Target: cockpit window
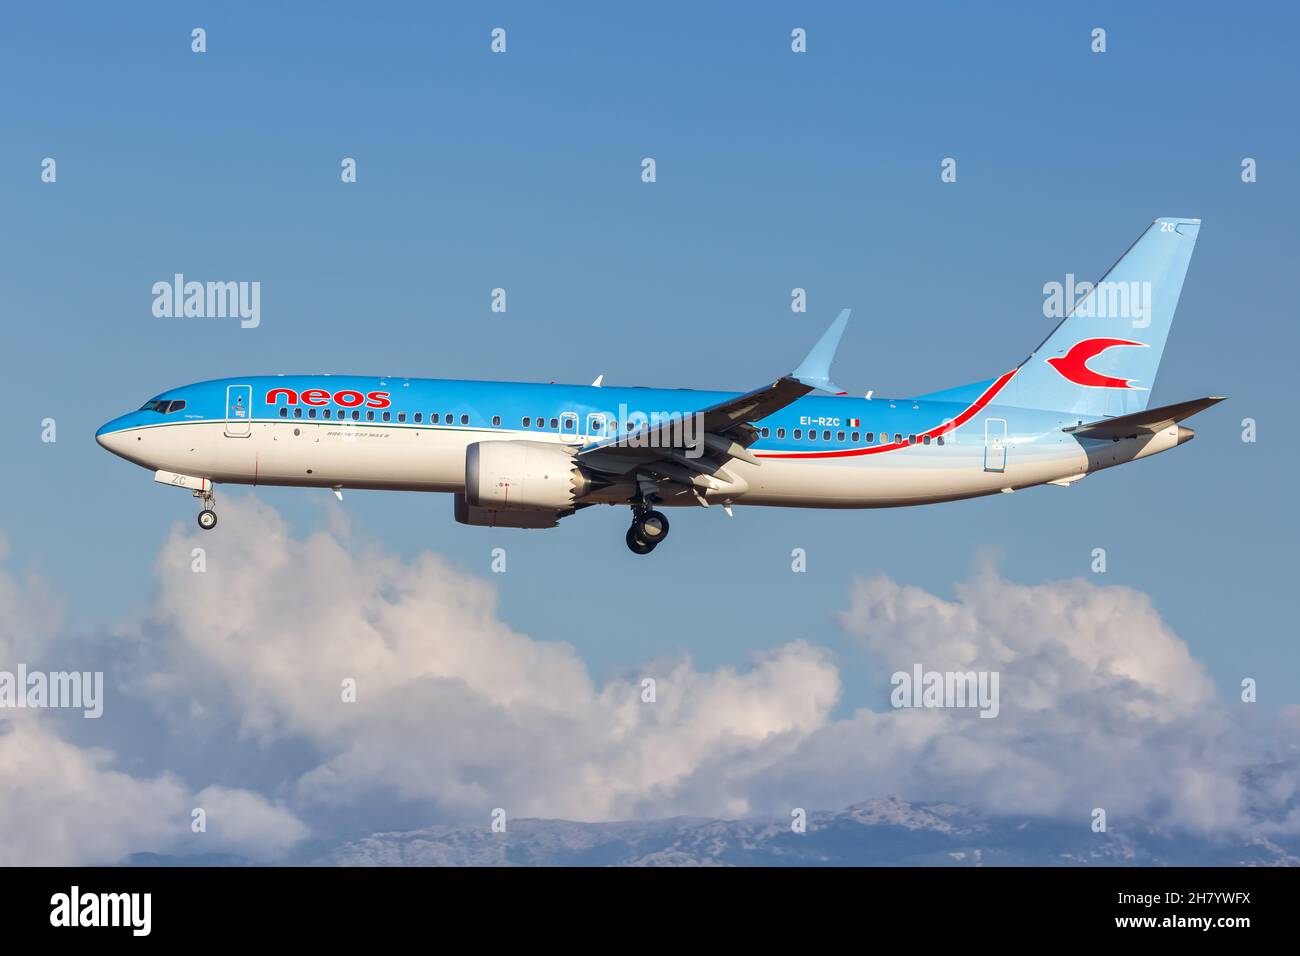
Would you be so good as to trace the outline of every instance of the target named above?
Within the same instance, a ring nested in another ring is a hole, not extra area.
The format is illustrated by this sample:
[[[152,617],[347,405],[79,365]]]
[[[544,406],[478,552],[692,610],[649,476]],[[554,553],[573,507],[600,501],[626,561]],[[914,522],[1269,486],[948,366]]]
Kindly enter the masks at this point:
[[[153,411],[163,414],[170,414],[183,410],[186,406],[185,400],[151,400],[143,405],[140,411]]]

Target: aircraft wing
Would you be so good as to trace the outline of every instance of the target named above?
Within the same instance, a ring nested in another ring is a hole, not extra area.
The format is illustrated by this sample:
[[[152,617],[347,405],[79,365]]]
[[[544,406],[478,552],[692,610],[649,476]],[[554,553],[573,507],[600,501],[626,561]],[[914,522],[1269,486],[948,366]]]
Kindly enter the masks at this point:
[[[1112,439],[1131,438],[1160,431],[1224,400],[1222,395],[1197,399],[1162,407],[1152,408],[1121,416],[1065,427],[1063,431],[1077,436],[1098,439]]]
[[[701,485],[695,476],[723,474],[721,464],[734,457],[758,466],[758,461],[745,449],[757,439],[757,431],[749,424],[769,416],[816,389],[845,394],[829,379],[829,368],[852,311],[843,310],[796,370],[764,386],[689,415],[694,421],[685,424],[680,418],[649,422],[636,430],[597,441],[579,450],[576,457],[594,471],[621,476],[638,470],[687,484]]]

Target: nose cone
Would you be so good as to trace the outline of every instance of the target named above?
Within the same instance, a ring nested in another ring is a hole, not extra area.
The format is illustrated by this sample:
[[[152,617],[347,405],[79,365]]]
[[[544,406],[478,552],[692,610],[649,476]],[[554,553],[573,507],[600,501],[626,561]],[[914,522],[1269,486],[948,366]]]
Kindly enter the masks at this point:
[[[123,457],[128,457],[125,453],[129,439],[127,430],[136,424],[134,414],[128,414],[117,418],[101,426],[95,433],[95,439],[100,446],[113,453]]]

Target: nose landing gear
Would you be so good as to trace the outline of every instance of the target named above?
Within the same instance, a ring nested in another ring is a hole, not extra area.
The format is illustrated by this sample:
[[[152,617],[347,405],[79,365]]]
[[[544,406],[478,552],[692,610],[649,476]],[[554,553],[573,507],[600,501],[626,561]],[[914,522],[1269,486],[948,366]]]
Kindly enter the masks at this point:
[[[667,537],[669,530],[669,520],[660,512],[647,509],[643,506],[638,507],[634,506],[632,524],[626,535],[626,543],[630,550],[639,555],[648,554]]]
[[[206,531],[215,528],[218,519],[215,510],[215,497],[209,488],[205,491],[194,491],[194,497],[200,499],[204,507],[197,516],[197,521],[200,528]]]

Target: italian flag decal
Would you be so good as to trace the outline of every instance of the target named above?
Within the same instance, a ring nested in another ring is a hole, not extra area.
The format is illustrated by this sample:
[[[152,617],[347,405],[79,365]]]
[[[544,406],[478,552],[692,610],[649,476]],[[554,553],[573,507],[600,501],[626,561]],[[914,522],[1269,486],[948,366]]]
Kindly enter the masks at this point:
[[[855,428],[860,426],[860,420],[856,418],[851,418],[847,420],[849,428],[850,426]]]

